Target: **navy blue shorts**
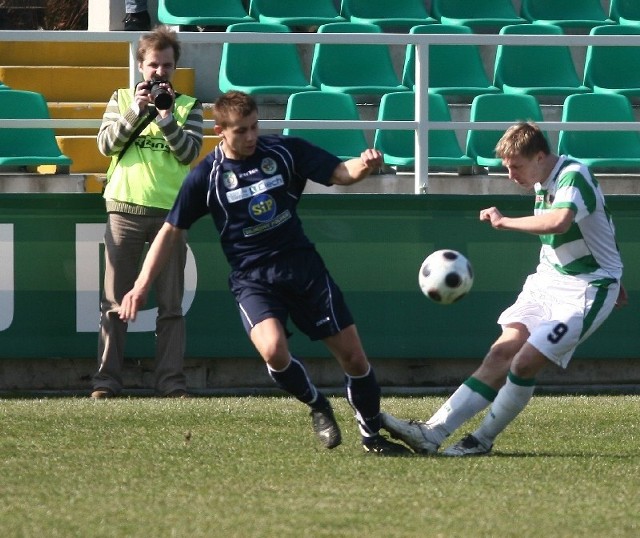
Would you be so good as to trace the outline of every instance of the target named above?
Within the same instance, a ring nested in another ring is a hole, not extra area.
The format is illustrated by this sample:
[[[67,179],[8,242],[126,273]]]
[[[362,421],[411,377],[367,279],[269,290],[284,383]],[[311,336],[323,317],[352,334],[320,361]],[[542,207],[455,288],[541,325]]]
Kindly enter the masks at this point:
[[[297,327],[312,340],[320,340],[333,335],[353,324],[353,318],[344,300],[343,294],[328,272],[319,254],[314,250],[304,250],[281,256],[269,263],[246,271],[233,271],[229,278],[229,286],[235,297],[245,329],[249,333],[254,326],[265,319],[272,318],[278,319],[286,329],[289,317]]]

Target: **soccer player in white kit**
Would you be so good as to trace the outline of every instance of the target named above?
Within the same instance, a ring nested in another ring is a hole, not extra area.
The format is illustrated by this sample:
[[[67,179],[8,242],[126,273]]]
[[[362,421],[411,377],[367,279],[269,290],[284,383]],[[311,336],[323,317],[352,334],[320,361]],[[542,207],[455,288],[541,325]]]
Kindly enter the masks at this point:
[[[535,190],[534,215],[512,218],[505,216],[494,206],[480,211],[480,220],[488,222],[494,229],[518,231],[538,235],[542,243],[539,262],[535,273],[529,275],[517,300],[500,315],[498,320],[503,332],[490,348],[481,365],[454,393],[428,421],[404,421],[385,413],[382,418],[383,427],[418,453],[435,454],[444,440],[465,422],[490,406],[489,411],[478,429],[443,451],[446,456],[484,455],[490,453],[495,439],[524,409],[533,395],[536,375],[550,362],[566,368],[576,348],[600,326],[616,306],[623,306],[628,299],[621,283],[622,265],[612,220],[599,185],[586,166],[570,158],[553,154],[544,135],[537,125],[523,122],[509,128],[497,144],[496,153],[509,173],[509,178],[525,188]]]

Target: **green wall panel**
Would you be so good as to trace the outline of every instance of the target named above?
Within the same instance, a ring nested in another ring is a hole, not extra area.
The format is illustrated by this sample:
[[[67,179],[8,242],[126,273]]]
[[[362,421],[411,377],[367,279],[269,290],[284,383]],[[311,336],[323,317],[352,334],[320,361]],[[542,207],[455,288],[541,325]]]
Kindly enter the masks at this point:
[[[513,232],[499,232],[477,219],[480,209],[494,204],[509,215],[530,214],[534,200],[527,196],[352,195],[306,195],[299,208],[308,235],[312,238],[344,293],[356,319],[367,353],[373,358],[481,358],[500,330],[495,321],[500,311],[511,303],[528,273],[535,268],[539,247],[538,238]],[[94,357],[96,348],[102,266],[101,227],[106,220],[101,196],[90,194],[1,194],[0,199],[0,357]],[[232,297],[227,289],[227,268],[210,218],[199,221],[189,233],[189,243],[195,263],[193,300],[187,314],[188,337],[187,352],[190,357],[252,357],[256,354],[243,331]],[[638,324],[640,243],[640,198],[633,196],[609,197],[626,268],[624,281],[630,295],[630,307],[614,313],[602,329],[577,351],[578,358],[639,358]],[[417,271],[426,254],[441,248],[454,248],[465,253],[475,268],[474,290],[460,302],[446,307],[434,304],[421,295],[417,283]],[[153,355],[153,330],[129,333],[126,356],[133,359]],[[300,356],[327,356],[321,343],[311,343],[292,327],[292,350]],[[90,239],[79,239],[84,232]]]

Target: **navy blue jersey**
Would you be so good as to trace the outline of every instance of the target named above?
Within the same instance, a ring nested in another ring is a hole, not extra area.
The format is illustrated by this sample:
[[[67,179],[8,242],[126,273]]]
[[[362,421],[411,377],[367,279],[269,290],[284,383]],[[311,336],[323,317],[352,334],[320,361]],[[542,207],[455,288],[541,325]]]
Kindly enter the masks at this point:
[[[166,221],[179,228],[188,229],[199,218],[210,212],[220,236],[223,250],[233,270],[244,270],[258,265],[264,261],[295,250],[314,248],[304,233],[296,208],[308,179],[329,186],[330,178],[340,162],[339,158],[300,138],[277,135],[260,136],[255,153],[247,159],[237,160],[227,158],[219,146],[188,174]]]

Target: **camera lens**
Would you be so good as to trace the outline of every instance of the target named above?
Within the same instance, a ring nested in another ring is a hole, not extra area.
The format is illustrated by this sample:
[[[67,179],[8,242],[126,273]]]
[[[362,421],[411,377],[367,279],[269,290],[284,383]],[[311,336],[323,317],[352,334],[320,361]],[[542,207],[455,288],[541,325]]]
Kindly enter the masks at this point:
[[[153,97],[156,108],[160,110],[167,110],[171,108],[173,104],[173,99],[170,93],[166,89],[160,88],[155,89],[157,90],[150,92]]]
[[[166,110],[170,109],[173,105],[173,98],[171,94],[167,89],[160,86],[160,82],[161,83],[166,81],[160,80],[151,80],[150,94],[157,109],[160,110]]]

